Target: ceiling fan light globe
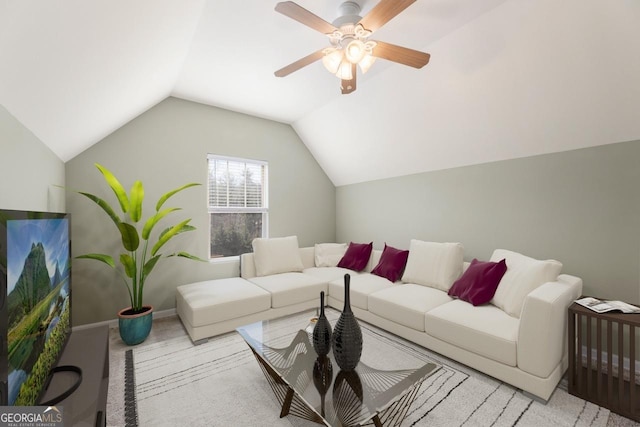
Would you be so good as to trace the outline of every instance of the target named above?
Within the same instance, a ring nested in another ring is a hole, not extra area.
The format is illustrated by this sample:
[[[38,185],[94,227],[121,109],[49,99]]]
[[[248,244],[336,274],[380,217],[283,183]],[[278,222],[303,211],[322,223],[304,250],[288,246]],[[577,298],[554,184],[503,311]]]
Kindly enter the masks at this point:
[[[357,39],[350,41],[345,50],[345,55],[348,61],[354,64],[358,63],[362,60],[366,53],[365,46],[363,42]]]
[[[332,48],[328,48],[323,52],[325,53],[322,59],[322,63],[329,72],[333,74],[337,73],[341,63],[343,59],[344,54],[341,49]]]
[[[370,54],[366,54],[358,64],[363,74],[367,72],[373,64],[375,62],[376,58]]]
[[[342,60],[335,75],[342,80],[350,80],[353,78],[352,69],[352,64],[347,60]]]

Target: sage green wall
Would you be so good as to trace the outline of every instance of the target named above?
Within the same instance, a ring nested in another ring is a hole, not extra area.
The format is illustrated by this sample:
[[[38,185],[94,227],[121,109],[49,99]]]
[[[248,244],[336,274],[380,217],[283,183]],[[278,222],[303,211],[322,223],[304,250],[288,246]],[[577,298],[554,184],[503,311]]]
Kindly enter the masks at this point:
[[[1,151],[0,160],[0,208],[5,209],[45,211],[52,212],[65,212],[65,207],[64,191],[55,186],[65,186],[65,164],[29,130],[7,111],[5,107],[0,105],[0,147]]]
[[[560,153],[445,170],[340,187],[336,188],[337,206],[337,241],[374,241],[375,247],[382,248],[385,242],[407,249],[411,238],[434,241],[456,241],[464,243],[466,259],[488,259],[495,248],[505,248],[543,259],[552,258],[564,263],[563,272],[583,277],[584,293],[636,303],[640,303],[640,140]]]
[[[65,164],[67,187],[89,191],[108,200],[114,200],[94,165],[98,162],[113,171],[127,189],[139,178],[145,186],[145,217],[152,211],[156,201],[163,193],[189,182],[198,182],[205,185],[184,191],[170,199],[166,206],[176,206],[184,209],[173,216],[174,220],[192,218],[192,223],[198,230],[176,238],[172,242],[175,249],[185,250],[204,258],[208,257],[209,229],[207,209],[207,153],[268,161],[269,165],[269,233],[271,237],[297,235],[301,247],[335,240],[335,188],[291,127],[287,125],[175,98],[168,98]],[[74,324],[83,324],[116,318],[116,312],[127,305],[128,297],[123,285],[108,267],[88,260],[73,260],[73,308]],[[203,263],[170,257],[158,265],[149,280],[145,292],[146,302],[161,310],[175,307],[175,290],[178,285],[203,280],[239,276],[239,262]],[[67,209],[73,216],[73,255],[89,252],[118,253],[113,225],[91,201],[71,193],[67,198]]]

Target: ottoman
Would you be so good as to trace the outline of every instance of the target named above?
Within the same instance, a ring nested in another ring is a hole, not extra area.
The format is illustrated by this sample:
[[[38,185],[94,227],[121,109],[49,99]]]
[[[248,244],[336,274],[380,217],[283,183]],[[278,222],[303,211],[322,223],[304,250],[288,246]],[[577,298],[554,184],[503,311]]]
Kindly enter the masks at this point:
[[[177,287],[176,298],[176,310],[192,341],[196,344],[206,341],[209,337],[223,333],[233,331],[237,327],[260,318],[259,313],[267,311],[271,308],[271,294],[258,286],[240,277],[211,280],[182,285]]]

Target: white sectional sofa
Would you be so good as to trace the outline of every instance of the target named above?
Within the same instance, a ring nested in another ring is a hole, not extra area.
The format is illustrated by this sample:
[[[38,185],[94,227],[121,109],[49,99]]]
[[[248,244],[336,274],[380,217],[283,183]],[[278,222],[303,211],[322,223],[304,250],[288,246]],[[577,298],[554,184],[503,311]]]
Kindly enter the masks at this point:
[[[557,261],[539,261],[511,251],[496,250],[490,261],[506,260],[507,268],[490,303],[476,306],[448,295],[447,291],[470,265],[462,260],[462,245],[412,241],[402,280],[392,282],[371,272],[381,259],[382,251],[373,250],[365,268],[359,272],[336,266],[328,254],[321,259],[316,255],[327,246],[298,248],[296,238],[282,238],[283,247],[270,246],[266,249],[254,246],[254,253],[241,255],[241,277],[178,286],[177,299],[177,312],[194,342],[232,330],[241,325],[259,320],[267,320],[318,306],[320,290],[326,292],[328,305],[341,311],[344,304],[344,273],[351,275],[350,297],[352,310],[358,318],[508,383],[543,400],[548,400],[567,367],[567,307],[582,294],[582,279],[559,273],[561,266]]]

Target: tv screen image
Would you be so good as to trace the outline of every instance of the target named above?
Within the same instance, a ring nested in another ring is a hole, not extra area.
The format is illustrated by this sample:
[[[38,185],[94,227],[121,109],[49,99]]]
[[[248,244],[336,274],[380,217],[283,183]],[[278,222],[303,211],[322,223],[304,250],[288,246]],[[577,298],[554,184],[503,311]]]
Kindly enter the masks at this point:
[[[13,211],[0,211],[0,257],[6,281],[6,298],[3,304],[2,313],[6,342],[7,396],[5,405],[30,406],[37,405],[47,383],[51,370],[57,363],[71,331],[71,303],[70,222],[67,214]]]

